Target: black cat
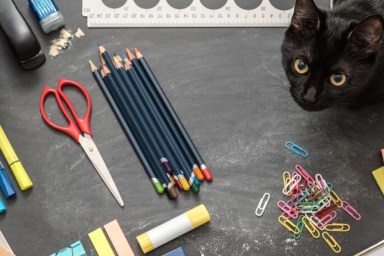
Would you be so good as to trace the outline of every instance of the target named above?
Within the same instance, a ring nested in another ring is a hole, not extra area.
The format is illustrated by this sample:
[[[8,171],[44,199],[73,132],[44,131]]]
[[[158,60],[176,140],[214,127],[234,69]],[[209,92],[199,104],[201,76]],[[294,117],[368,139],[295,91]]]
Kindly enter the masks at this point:
[[[304,109],[310,111],[318,111],[330,107],[357,108],[384,100],[384,44],[383,40],[384,20],[384,0],[353,0],[335,1],[334,10],[326,11],[318,9],[313,0],[297,0],[290,27],[287,29],[281,49],[283,58],[283,66],[291,85],[290,92],[295,101]]]

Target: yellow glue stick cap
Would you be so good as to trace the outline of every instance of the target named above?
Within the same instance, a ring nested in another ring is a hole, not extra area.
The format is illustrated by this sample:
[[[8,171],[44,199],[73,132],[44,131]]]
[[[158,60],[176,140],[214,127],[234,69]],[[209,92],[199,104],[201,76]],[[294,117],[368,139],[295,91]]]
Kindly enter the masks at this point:
[[[2,127],[0,125],[0,148],[4,155],[21,189],[21,190],[25,190],[33,186],[33,184],[27,173],[18,158],[4,131]]]
[[[154,245],[152,243],[150,238],[148,234],[148,232],[146,232],[136,237],[137,240],[141,248],[144,253],[147,253],[153,250],[154,249]]]
[[[195,228],[200,226],[210,221],[210,215],[208,211],[204,205],[202,204],[186,212],[186,214],[191,223],[192,227]]]

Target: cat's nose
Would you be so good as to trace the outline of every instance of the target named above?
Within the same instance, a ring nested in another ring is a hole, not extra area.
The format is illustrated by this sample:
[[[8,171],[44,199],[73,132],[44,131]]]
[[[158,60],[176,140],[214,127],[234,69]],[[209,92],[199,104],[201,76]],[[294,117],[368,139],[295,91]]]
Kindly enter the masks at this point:
[[[317,91],[314,87],[310,87],[303,95],[303,99],[306,104],[309,105],[313,104],[317,102],[317,98],[316,97]]]

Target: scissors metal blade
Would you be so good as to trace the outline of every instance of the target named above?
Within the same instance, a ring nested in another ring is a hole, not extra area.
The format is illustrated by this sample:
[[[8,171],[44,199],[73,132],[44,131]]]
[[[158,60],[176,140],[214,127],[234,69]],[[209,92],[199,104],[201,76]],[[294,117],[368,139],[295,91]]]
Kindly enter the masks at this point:
[[[79,136],[79,142],[99,174],[106,185],[109,189],[112,194],[120,205],[122,208],[124,205],[124,203],[117,188],[111,175],[100,153],[91,136],[87,134],[84,134]]]

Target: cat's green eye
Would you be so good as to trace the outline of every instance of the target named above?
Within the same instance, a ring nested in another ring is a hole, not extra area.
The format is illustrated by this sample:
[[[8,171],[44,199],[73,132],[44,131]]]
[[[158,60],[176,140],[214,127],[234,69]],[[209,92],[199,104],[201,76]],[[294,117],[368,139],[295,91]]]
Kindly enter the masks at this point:
[[[341,87],[345,85],[347,81],[347,76],[343,74],[336,73],[336,74],[331,75],[329,80],[332,85],[337,87]]]
[[[300,75],[305,75],[307,74],[309,70],[309,66],[308,65],[304,60],[300,59],[295,59],[293,62],[293,67],[295,71],[296,72]]]

